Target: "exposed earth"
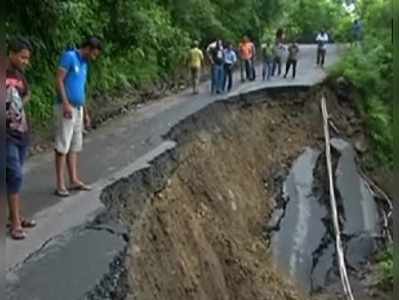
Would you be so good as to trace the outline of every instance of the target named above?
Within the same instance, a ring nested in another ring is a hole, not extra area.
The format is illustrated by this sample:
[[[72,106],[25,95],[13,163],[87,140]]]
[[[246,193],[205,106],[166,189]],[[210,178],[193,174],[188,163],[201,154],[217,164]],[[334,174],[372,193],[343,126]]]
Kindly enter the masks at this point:
[[[143,195],[143,191],[134,191],[122,200],[122,208],[118,206],[118,202],[110,203],[112,208],[117,210],[121,220],[131,228],[128,257],[126,263],[127,275],[127,299],[307,299],[311,296],[305,292],[305,286],[296,285],[280,270],[277,262],[273,259],[271,242],[264,231],[264,226],[270,219],[279,197],[279,182],[271,180],[278,173],[289,169],[295,159],[308,147],[322,149],[324,145],[319,104],[322,88],[310,92],[282,93],[274,97],[266,97],[258,104],[240,104],[220,103],[212,105],[175,128],[168,136],[179,144],[174,156],[178,159],[165,162],[157,172],[167,171],[170,175],[156,192]],[[336,97],[326,89],[328,96],[330,112],[341,133],[348,131],[348,126],[357,122],[356,116],[346,117],[342,113],[351,109],[337,103]],[[362,284],[359,275],[356,279],[355,295],[365,300],[376,291],[367,291],[366,285]],[[137,198],[147,197],[149,205],[138,220],[135,210]],[[334,284],[328,287],[331,300],[341,298],[342,294],[337,275]],[[386,299],[382,293],[369,299]],[[352,251],[362,251],[356,243]],[[327,297],[316,293],[315,299]]]

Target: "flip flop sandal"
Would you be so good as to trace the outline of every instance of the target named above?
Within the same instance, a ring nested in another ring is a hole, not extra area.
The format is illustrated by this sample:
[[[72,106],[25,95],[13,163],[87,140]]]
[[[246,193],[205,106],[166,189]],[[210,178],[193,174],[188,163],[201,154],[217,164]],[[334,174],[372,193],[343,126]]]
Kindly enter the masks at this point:
[[[17,240],[22,240],[26,238],[27,236],[26,232],[21,228],[13,228],[15,229],[10,229],[10,235],[12,239]]]
[[[22,229],[23,228],[34,228],[37,224],[38,223],[34,220],[29,220],[23,219],[21,222]],[[10,229],[11,227],[11,223],[7,223],[6,226],[6,228]]]
[[[91,191],[92,189],[92,187],[83,183],[81,184],[73,185],[69,188],[72,190],[79,191]]]
[[[61,197],[67,197],[71,194],[67,191],[69,190],[60,190],[56,189],[54,192],[55,195]]]
[[[35,220],[31,220],[23,219],[21,222],[21,226],[24,228],[34,228],[37,224]]]

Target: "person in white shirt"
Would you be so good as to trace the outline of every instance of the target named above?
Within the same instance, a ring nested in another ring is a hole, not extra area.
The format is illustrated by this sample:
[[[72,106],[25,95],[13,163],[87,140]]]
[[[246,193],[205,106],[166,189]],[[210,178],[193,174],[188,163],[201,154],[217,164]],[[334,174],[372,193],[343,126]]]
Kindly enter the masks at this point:
[[[317,35],[316,39],[317,45],[318,43],[317,50],[317,65],[322,67],[324,66],[325,58],[327,50],[327,44],[329,40],[329,38],[327,33],[324,29]]]
[[[232,88],[233,82],[233,68],[237,61],[237,56],[235,51],[231,43],[229,43],[224,51],[224,78],[223,89],[226,90],[226,84],[227,86],[227,91],[230,92]]]

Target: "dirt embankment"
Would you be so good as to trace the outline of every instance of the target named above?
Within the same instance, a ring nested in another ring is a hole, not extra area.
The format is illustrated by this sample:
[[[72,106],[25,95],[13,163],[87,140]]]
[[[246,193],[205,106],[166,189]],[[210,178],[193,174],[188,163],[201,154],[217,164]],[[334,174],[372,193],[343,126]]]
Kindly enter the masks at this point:
[[[223,102],[212,105],[181,123],[168,136],[178,142],[178,148],[160,160],[148,171],[120,184],[128,189],[125,193],[109,193],[108,197],[112,202],[107,203],[131,229],[129,249],[125,264],[126,276],[123,292],[128,300],[169,300],[184,299],[207,300],[218,299],[257,300],[289,300],[304,299],[299,288],[294,286],[274,265],[264,232],[264,226],[270,218],[276,200],[278,188],[270,185],[270,178],[278,171],[289,167],[295,158],[308,146],[322,146],[323,138],[319,105],[321,89],[317,88],[310,92],[287,92],[274,97],[264,95],[251,104],[251,101]],[[338,129],[345,132],[350,127],[360,126],[352,114],[344,115],[334,95],[328,92],[330,113],[336,116]],[[140,187],[134,187],[134,182],[141,182]]]
[[[272,187],[266,189],[264,183],[278,167],[288,166],[304,147],[319,142],[318,103],[306,102],[306,93],[293,100],[291,95],[280,96],[278,100],[270,98],[268,102],[245,107],[238,104],[216,104],[177,127],[170,137],[177,139],[180,145],[178,163],[165,188],[150,195],[151,201],[139,224],[135,224],[131,237],[129,257],[127,261],[129,276],[128,284],[130,292],[128,299],[283,299],[302,299],[297,291],[274,267],[263,237],[263,227],[274,205],[274,192]],[[133,202],[128,202],[123,214],[124,220],[136,220]]]

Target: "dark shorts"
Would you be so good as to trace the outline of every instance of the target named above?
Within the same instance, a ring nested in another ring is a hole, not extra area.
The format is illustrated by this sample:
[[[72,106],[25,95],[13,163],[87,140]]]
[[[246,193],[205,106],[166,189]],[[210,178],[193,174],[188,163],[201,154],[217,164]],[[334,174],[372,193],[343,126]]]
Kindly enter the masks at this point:
[[[21,189],[23,180],[23,167],[26,155],[27,146],[13,143],[7,141],[6,146],[6,179],[7,193],[10,194],[19,193]]]

